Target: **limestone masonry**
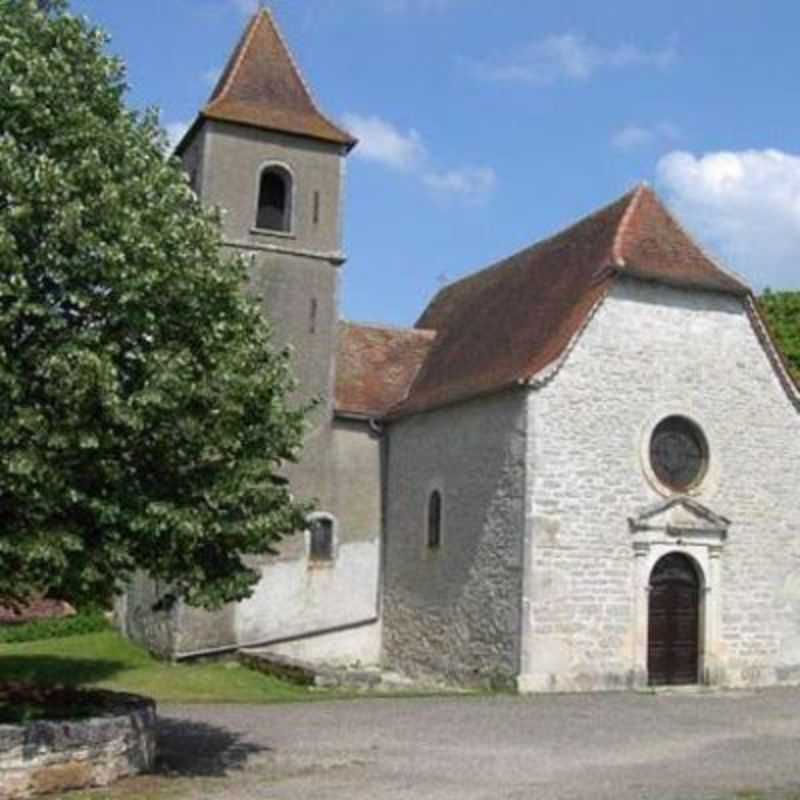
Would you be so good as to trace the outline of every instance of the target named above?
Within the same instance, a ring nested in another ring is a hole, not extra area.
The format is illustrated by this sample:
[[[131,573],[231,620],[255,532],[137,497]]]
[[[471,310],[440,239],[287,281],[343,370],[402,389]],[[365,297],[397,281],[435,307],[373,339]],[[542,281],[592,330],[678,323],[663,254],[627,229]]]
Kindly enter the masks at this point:
[[[127,634],[165,656],[177,659],[241,649],[342,667],[382,665],[423,681],[513,687],[523,691],[590,691],[661,685],[760,686],[800,681],[800,396],[764,324],[751,290],[741,279],[707,257],[648,187],[639,187],[557,235],[442,289],[410,330],[360,325],[339,320],[344,162],[356,141],[319,111],[269,12],[255,14],[207,105],[176,150],[203,202],[223,208],[225,250],[250,261],[250,291],[272,323],[279,343],[293,344],[300,402],[315,395],[323,400],[315,411],[302,460],[288,472],[295,493],[319,509],[276,558],[254,553],[250,562],[264,576],[250,599],[212,615],[180,604],[166,616],[150,610],[162,587],[140,578],[121,602],[120,615]]]
[[[17,725],[0,724],[0,773],[4,777],[0,786],[0,800],[12,800],[65,791],[109,785],[120,778],[151,771],[155,763],[157,722],[154,702],[147,698],[117,693],[113,700],[117,707],[103,715],[83,720],[57,721],[44,720]]]

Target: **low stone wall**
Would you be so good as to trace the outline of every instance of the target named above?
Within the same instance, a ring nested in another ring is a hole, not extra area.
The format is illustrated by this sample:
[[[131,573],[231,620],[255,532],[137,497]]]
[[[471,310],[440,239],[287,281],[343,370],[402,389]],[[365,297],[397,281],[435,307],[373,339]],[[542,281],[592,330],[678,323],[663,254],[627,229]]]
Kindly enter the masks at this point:
[[[0,606],[0,625],[13,624],[21,624],[35,621],[73,616],[77,613],[71,605],[63,601],[48,599],[37,599],[18,609]]]
[[[0,800],[14,800],[46,793],[108,785],[119,778],[148,771],[153,767],[156,748],[156,709],[153,701],[143,697],[122,694],[115,696],[113,709],[101,716],[76,721],[38,721],[20,725],[0,725]]]

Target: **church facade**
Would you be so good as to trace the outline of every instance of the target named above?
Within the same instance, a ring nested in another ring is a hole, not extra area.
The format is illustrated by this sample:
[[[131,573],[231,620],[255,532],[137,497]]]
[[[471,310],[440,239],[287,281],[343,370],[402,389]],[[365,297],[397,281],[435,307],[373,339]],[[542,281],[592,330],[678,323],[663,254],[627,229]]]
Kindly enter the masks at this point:
[[[127,593],[120,618],[128,635],[167,657],[184,658],[251,647],[320,662],[378,664],[463,685],[515,686],[521,691],[582,691],[668,684],[755,686],[800,682],[800,395],[761,317],[750,287],[705,255],[648,187],[640,187],[557,235],[442,289],[411,329],[365,326],[339,320],[344,162],[356,141],[320,112],[269,12],[255,14],[212,96],[177,149],[198,196],[223,210],[225,248],[250,260],[250,291],[273,323],[277,343],[291,343],[300,387],[297,402],[319,396],[301,461],[288,472],[295,494],[316,501],[307,529],[283,544],[278,557],[249,557],[263,577],[252,598],[211,615],[179,604],[167,615],[151,611],[158,588],[142,578]]]

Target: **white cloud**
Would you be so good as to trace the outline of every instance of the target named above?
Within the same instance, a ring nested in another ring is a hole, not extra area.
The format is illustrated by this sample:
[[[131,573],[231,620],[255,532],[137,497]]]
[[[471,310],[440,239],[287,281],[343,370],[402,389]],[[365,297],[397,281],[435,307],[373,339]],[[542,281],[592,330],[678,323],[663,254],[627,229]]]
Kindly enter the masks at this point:
[[[440,198],[448,197],[467,203],[479,203],[485,201],[498,182],[493,168],[466,166],[442,171],[434,164],[419,132],[412,128],[405,132],[393,124],[375,115],[368,116],[352,113],[343,115],[343,122],[359,141],[354,156],[397,171],[403,171],[417,179],[433,194]]]
[[[438,196],[458,198],[467,202],[484,202],[497,185],[497,177],[495,171],[488,167],[466,167],[464,168],[439,172],[428,172],[422,176],[423,183]]]
[[[605,48],[589,41],[582,35],[570,33],[550,36],[529,43],[513,52],[509,56],[475,65],[476,72],[482,77],[498,81],[526,83],[537,86],[547,86],[563,79],[576,81],[588,79],[597,70],[605,68],[645,67],[665,69],[676,59],[677,53],[673,45],[657,50],[646,50],[634,45],[625,44],[612,48]]]
[[[700,156],[681,151],[671,152],[659,160],[657,167],[658,180],[665,188],[676,211],[703,240],[719,251],[732,268],[746,276],[757,287],[800,288],[800,156],[772,149],[754,150],[713,152]]]
[[[343,120],[345,125],[360,142],[355,152],[357,157],[377,162],[392,168],[402,170],[412,170],[426,159],[426,151],[417,130],[411,129],[404,133],[390,123],[376,116],[364,116],[351,113],[344,115]]]
[[[681,130],[673,124],[668,122],[661,122],[651,126],[644,126],[636,124],[628,124],[613,134],[611,141],[613,146],[621,150],[632,150],[662,142],[673,142],[681,138]]]
[[[167,135],[169,148],[171,152],[176,147],[187,131],[191,123],[184,121],[175,121],[166,124],[165,128]]]

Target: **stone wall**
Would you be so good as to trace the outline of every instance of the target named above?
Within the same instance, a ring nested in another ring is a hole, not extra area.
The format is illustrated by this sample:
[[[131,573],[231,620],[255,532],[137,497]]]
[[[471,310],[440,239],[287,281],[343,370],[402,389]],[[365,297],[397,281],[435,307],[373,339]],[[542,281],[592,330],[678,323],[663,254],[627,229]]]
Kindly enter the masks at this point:
[[[340,145],[218,121],[207,121],[204,130],[197,138],[204,138],[201,194],[207,203],[224,209],[223,229],[225,241],[256,245],[269,244],[327,254],[339,254],[342,240],[342,174],[345,149]],[[292,173],[294,185],[291,231],[287,234],[255,231],[256,212],[261,171],[267,164],[282,164]],[[318,215],[314,215],[314,192],[319,192]]]
[[[336,420],[332,430],[330,450],[324,455],[330,467],[330,480],[320,481],[317,510],[331,514],[335,520],[335,556],[330,563],[312,563],[308,556],[308,534],[303,531],[281,543],[279,556],[249,556],[248,563],[262,575],[251,598],[213,613],[180,605],[177,612],[172,655],[179,657],[227,647],[275,646],[274,651],[332,663],[377,663],[380,649],[380,629],[378,623],[381,511],[381,439],[363,422]]]
[[[432,673],[463,685],[509,685],[518,671],[523,528],[524,524],[525,392],[517,391],[410,417],[392,424],[389,433],[388,483],[384,613],[384,656],[387,663],[420,678]],[[442,545],[437,551],[427,548],[427,503],[432,490],[443,493]]]
[[[317,404],[309,416],[309,428],[300,462],[286,470],[296,496],[306,499],[322,498],[330,472],[331,428],[336,349],[338,338],[340,266],[343,261],[341,234],[341,204],[344,156],[340,146],[293,136],[215,121],[207,123],[196,139],[203,141],[203,178],[201,194],[204,204],[222,209],[223,235],[226,253],[246,259],[249,273],[248,294],[256,301],[272,327],[275,347],[292,347],[291,368],[299,386],[292,400],[298,405]],[[292,224],[289,232],[257,230],[255,226],[259,181],[265,164],[283,164],[292,174]],[[314,216],[315,196],[319,196],[318,215]]]
[[[587,690],[629,687],[641,678],[641,627],[635,625],[636,592],[647,590],[637,584],[629,518],[669,495],[648,470],[649,436],[658,420],[673,414],[687,415],[701,427],[709,443],[710,459],[707,476],[692,494],[695,500],[732,522],[719,556],[720,574],[713,587],[705,574],[706,603],[720,603],[720,630],[705,641],[704,659],[715,667],[705,678],[722,685],[761,685],[800,679],[800,499],[796,488],[800,465],[800,421],[752,329],[740,300],[725,295],[685,291],[626,279],[616,285],[557,374],[546,386],[529,394],[528,521],[532,539],[527,555],[532,565],[526,582],[521,687],[530,690]],[[675,550],[688,548],[676,539]]]
[[[258,567],[264,574],[252,597],[237,606],[236,613],[236,638],[239,644],[287,638],[378,619],[381,510],[381,441],[370,430],[367,424],[337,420],[332,433],[331,449],[326,455],[330,465],[330,481],[321,484],[317,511],[332,514],[335,520],[335,558],[328,564],[315,564],[309,560],[307,534],[302,533],[285,543],[278,559],[265,559]],[[316,651],[323,660],[364,660],[366,652],[378,657],[378,626],[357,632],[327,637],[312,637],[299,646],[305,659],[314,660]],[[371,646],[362,642],[365,636],[373,642]],[[359,639],[358,648],[351,648],[355,638]]]
[[[153,701],[120,694],[118,713],[85,720],[57,722],[43,721],[19,725],[0,725],[0,800],[8,800],[96,786],[106,786],[120,778],[149,771],[153,767],[156,747],[156,713]]]
[[[163,658],[171,658],[175,651],[176,623],[178,608],[155,613],[152,609],[164,594],[164,585],[149,578],[142,572],[136,574],[124,595],[115,598],[115,620],[121,632],[131,640],[145,647],[151,652]]]

